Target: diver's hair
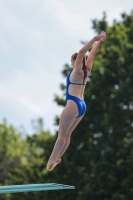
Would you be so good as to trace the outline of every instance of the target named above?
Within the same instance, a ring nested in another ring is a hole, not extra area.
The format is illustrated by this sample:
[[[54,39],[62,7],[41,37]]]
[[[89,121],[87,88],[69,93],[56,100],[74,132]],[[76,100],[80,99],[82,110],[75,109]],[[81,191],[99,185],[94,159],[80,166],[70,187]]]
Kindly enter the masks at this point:
[[[87,77],[87,69],[85,64],[86,60],[86,56],[84,54],[83,61],[83,67],[82,68],[84,72],[84,76]],[[73,61],[76,60],[78,53],[74,53],[71,57],[71,58]]]

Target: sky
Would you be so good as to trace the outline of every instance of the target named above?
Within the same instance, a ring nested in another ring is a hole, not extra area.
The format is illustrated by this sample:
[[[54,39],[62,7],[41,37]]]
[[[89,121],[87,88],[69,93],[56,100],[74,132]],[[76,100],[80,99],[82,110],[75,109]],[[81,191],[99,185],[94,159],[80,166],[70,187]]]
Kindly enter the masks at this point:
[[[44,121],[44,129],[50,131],[53,135],[58,128],[58,127],[54,125],[54,119],[57,114],[59,117],[63,107],[58,106],[54,100],[54,95],[63,96],[60,87],[61,82],[65,84],[65,80],[61,73],[65,64],[70,64],[70,58],[73,53],[78,51],[82,46],[81,41],[89,41],[95,34],[92,28],[92,19],[102,19],[103,13],[105,11],[107,15],[107,21],[111,24],[114,19],[120,20],[123,12],[130,14],[133,9],[133,5],[132,0],[113,0],[109,1],[105,0],[95,0],[91,1],[87,0],[13,0],[0,0],[0,123],[5,119],[17,128],[23,127],[29,134],[32,134],[31,120],[35,120],[41,117]]]

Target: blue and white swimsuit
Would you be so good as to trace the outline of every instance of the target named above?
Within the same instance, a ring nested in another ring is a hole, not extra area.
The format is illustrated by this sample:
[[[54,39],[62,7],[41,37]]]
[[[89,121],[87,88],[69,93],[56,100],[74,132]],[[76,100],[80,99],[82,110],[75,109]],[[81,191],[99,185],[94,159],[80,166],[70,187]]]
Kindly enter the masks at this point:
[[[84,74],[83,83],[82,84],[78,83],[74,83],[70,82],[70,77],[72,70],[68,75],[66,80],[67,84],[66,87],[66,102],[69,100],[71,100],[75,102],[78,108],[78,116],[76,117],[79,117],[85,114],[86,110],[86,104],[84,100],[82,100],[75,96],[73,96],[68,93],[68,89],[70,84],[77,85],[85,85],[84,80],[85,82],[85,76]]]

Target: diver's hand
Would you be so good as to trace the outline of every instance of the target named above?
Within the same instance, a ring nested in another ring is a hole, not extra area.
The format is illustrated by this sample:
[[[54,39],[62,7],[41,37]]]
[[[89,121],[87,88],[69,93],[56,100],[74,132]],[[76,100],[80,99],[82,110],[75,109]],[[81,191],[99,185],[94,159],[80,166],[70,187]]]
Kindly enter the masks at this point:
[[[106,32],[105,32],[101,34],[99,34],[96,36],[94,38],[95,41],[100,41],[98,40],[103,41],[106,39]]]

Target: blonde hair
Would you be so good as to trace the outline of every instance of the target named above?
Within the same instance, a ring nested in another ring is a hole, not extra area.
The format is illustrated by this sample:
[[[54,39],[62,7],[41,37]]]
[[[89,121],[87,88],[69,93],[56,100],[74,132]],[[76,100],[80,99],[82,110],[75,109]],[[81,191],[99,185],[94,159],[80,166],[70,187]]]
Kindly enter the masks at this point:
[[[83,61],[83,67],[82,68],[84,72],[85,77],[87,77],[87,69],[85,64],[86,62],[86,56],[84,54]],[[78,53],[74,53],[71,57],[71,58],[73,61],[76,60]]]

